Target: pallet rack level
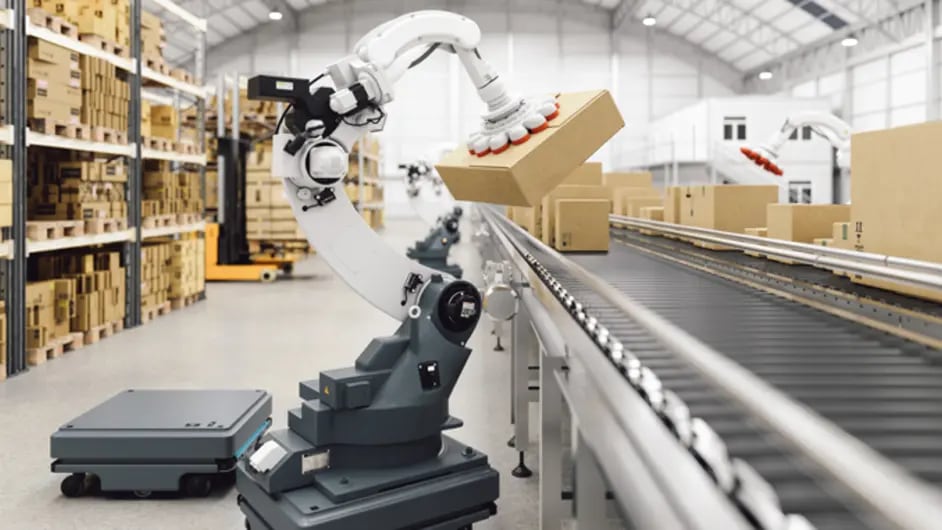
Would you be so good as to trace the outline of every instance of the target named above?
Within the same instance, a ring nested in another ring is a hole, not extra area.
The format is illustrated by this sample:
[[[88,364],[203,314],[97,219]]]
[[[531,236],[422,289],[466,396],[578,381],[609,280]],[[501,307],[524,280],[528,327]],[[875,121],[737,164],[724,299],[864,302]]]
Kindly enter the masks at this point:
[[[205,76],[206,20],[190,13],[171,0],[153,0],[166,14],[179,18],[197,31],[195,83],[187,83],[142,65],[141,26],[142,0],[131,0],[130,57],[123,57],[46,28],[29,20],[26,0],[13,0],[14,9],[0,9],[0,30],[5,30],[11,44],[6,47],[5,64],[8,72],[20,74],[9,76],[8,93],[3,94],[8,118],[12,124],[0,126],[0,145],[7,145],[13,162],[13,221],[8,240],[0,243],[0,266],[5,269],[4,295],[7,313],[7,354],[6,373],[12,375],[27,370],[25,343],[25,309],[26,263],[28,255],[77,248],[121,244],[127,273],[126,328],[141,324],[141,242],[146,239],[206,231],[204,222],[158,228],[143,228],[141,215],[143,159],[166,160],[205,168],[206,156],[149,150],[133,140],[140,138],[141,100],[180,107],[180,96],[184,95],[197,105],[199,148],[205,150],[203,139],[206,90],[200,85]],[[130,90],[128,144],[104,143],[37,133],[26,128],[26,70],[29,37],[46,41],[86,56],[103,60],[126,72]],[[30,145],[124,157],[128,164],[128,228],[120,231],[39,241],[28,240],[26,236],[27,211],[26,152]]]

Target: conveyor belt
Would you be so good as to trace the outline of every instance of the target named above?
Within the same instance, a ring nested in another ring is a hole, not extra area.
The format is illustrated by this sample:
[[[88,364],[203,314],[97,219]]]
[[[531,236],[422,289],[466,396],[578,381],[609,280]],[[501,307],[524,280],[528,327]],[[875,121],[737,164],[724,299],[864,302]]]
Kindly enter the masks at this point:
[[[718,351],[722,352],[789,396],[811,408],[915,475],[938,485],[942,482],[942,367],[927,362],[927,348],[793,302],[612,242],[609,254],[570,256],[573,260]],[[595,292],[580,285],[554,257],[526,241],[517,240],[616,337],[690,407],[691,414],[705,419],[726,443],[731,455],[747,461],[775,487],[785,512],[803,514],[819,528],[849,529],[876,527],[829,487],[813,478],[806,465],[734,407],[700,377]],[[940,309],[924,302],[898,299],[892,302],[931,311]],[[801,274],[814,275],[815,270],[804,270]]]

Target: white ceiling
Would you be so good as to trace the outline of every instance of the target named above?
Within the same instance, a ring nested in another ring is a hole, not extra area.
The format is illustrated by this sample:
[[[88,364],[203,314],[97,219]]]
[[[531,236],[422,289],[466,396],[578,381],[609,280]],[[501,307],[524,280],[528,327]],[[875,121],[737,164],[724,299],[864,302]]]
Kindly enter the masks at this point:
[[[640,20],[649,15],[656,17],[658,29],[675,34],[717,56],[741,71],[747,71],[836,31],[871,21],[889,10],[898,10],[898,0],[581,0],[586,4],[619,12],[619,8],[627,8],[624,24],[640,24]],[[178,0],[179,5],[208,20],[207,45],[211,47],[269,22],[268,14],[272,6],[287,5],[298,12],[333,0]],[[188,59],[195,48],[193,33],[171,15],[166,15],[168,45],[165,55],[172,64]],[[160,14],[161,9],[153,2],[145,2],[145,8]]]

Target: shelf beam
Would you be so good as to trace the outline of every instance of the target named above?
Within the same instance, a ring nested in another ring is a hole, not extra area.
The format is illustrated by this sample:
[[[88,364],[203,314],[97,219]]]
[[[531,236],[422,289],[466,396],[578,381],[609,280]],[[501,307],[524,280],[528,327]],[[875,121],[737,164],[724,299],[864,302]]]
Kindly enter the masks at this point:
[[[27,240],[26,247],[26,251],[27,255],[67,249],[94,246],[131,241],[135,236],[135,231],[131,229],[121,231],[98,234],[93,234],[49,240],[37,241]]]
[[[170,236],[187,233],[200,232],[205,232],[206,223],[203,221],[185,225],[181,225],[153,228],[143,228],[141,231],[141,236],[144,240],[153,238]]]

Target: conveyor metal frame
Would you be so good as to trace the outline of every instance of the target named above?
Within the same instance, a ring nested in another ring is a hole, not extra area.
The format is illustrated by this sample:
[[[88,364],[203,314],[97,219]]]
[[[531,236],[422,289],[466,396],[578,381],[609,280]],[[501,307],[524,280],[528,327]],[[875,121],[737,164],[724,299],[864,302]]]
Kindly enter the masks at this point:
[[[644,413],[632,409],[639,397],[612,367],[605,363],[596,346],[557,301],[526,262],[513,240],[523,240],[558,258],[568,272],[626,314],[748,414],[783,439],[796,452],[806,458],[875,516],[897,528],[926,528],[941,519],[938,493],[842,430],[798,404],[745,369],[647,309],[576,264],[567,260],[516,226],[485,209],[484,219],[503,251],[531,282],[521,295],[521,303],[529,317],[540,344],[542,368],[550,366],[543,361],[554,352],[563,352],[567,367],[555,370],[552,379],[541,369],[540,418],[547,416],[547,396],[543,386],[555,379],[574,416],[580,442],[585,442],[596,458],[606,463],[600,469],[623,512],[651,524],[640,525],[665,527],[665,517],[684,517],[686,507],[671,498],[675,481],[694,480],[682,485],[682,498],[698,498],[694,522],[684,527],[733,528],[733,521],[707,521],[705,507],[716,508],[715,516],[722,517],[720,507],[731,505],[712,483],[704,484],[694,477],[703,470],[691,468],[681,480],[680,462],[693,461],[690,457],[665,460],[655,452],[681,448],[674,438],[662,439],[654,452],[642,450],[661,434],[669,436],[662,423],[642,430]],[[829,266],[934,288],[942,287],[942,268],[937,265],[800,244],[788,244],[730,234],[669,224],[613,216],[611,221],[678,235],[695,234],[697,239],[789,258],[802,262]],[[638,415],[604,438],[618,442],[599,444],[600,439],[589,434],[609,420],[625,420],[625,414]],[[645,494],[655,490],[666,502],[656,514],[645,511],[653,504],[631,497],[640,488]],[[515,373],[515,407],[515,425],[525,422],[519,402],[528,398],[519,391],[521,377]],[[549,476],[541,473],[541,513],[552,512],[555,492],[543,491],[542,482]],[[626,468],[611,463],[613,458],[625,458],[628,453],[641,457]],[[658,467],[657,460],[672,462],[668,477]],[[541,420],[541,441],[553,434]],[[589,411],[581,407],[580,397],[594,404]],[[547,458],[555,459],[556,454],[541,454],[541,472]],[[514,359],[528,354],[514,350]],[[639,469],[651,474],[641,479]]]

